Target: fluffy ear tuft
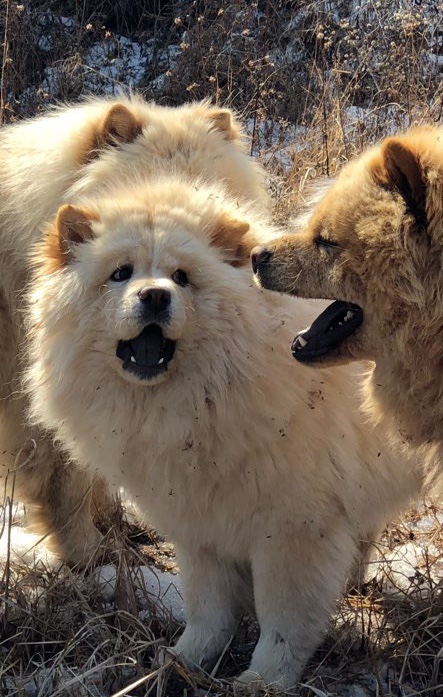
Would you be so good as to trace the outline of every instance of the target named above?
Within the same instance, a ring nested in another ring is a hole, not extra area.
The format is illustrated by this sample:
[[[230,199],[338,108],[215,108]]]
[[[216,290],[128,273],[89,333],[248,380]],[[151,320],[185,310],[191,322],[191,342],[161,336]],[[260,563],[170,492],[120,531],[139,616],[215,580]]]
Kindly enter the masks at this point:
[[[99,216],[93,211],[82,207],[70,205],[65,205],[59,208],[55,221],[48,226],[46,234],[33,251],[33,257],[36,274],[42,277],[55,273],[70,263],[75,257],[75,248],[93,237],[92,222],[99,220]]]
[[[83,207],[71,205],[64,205],[59,210],[56,218],[55,227],[59,248],[59,253],[63,264],[69,263],[73,259],[75,247],[93,238],[92,222],[99,220],[99,216],[93,211]]]
[[[99,127],[98,138],[99,145],[112,145],[120,143],[131,143],[142,132],[142,125],[136,118],[129,108],[122,104],[115,104],[107,113]]]
[[[392,137],[385,140],[381,148],[380,158],[373,165],[373,175],[377,183],[387,188],[397,190],[404,200],[409,210],[420,224],[426,225],[426,183],[424,173],[419,158],[410,146],[400,138]]]
[[[211,243],[221,249],[222,249],[226,256],[226,261],[232,266],[237,267],[249,263],[250,253],[255,244],[248,234],[250,229],[249,223],[232,218],[228,214],[224,214],[218,221],[212,233]]]
[[[240,132],[238,127],[234,120],[233,113],[228,108],[211,108],[208,115],[212,127],[211,130],[215,130],[221,132],[226,140],[236,140],[239,138]]]
[[[122,143],[128,143],[133,142],[142,131],[142,125],[129,108],[122,104],[114,104],[96,125],[92,132],[89,140],[81,154],[80,158],[81,164],[88,163],[97,157],[100,150],[108,146],[115,146]]]

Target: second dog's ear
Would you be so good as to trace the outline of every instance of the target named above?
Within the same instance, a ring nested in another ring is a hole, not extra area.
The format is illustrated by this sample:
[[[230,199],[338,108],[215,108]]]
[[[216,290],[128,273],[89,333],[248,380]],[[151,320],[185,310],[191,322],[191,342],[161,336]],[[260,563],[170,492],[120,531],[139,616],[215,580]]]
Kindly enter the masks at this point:
[[[232,218],[226,214],[221,217],[218,222],[213,231],[211,241],[213,245],[223,250],[226,258],[226,262],[235,267],[248,264],[251,251],[255,244],[248,234],[250,229],[249,223]]]
[[[99,216],[93,211],[83,207],[71,205],[64,205],[59,210],[56,218],[55,227],[59,246],[60,258],[64,265],[73,259],[75,247],[93,238],[94,234],[92,228],[92,222],[99,220]]]
[[[419,158],[412,148],[400,138],[393,137],[385,140],[381,148],[380,158],[375,161],[373,167],[373,175],[378,184],[388,188],[397,190],[404,200],[409,210],[421,225],[426,225],[426,181]]]
[[[240,130],[235,121],[233,114],[229,109],[213,107],[209,111],[208,117],[211,123],[211,130],[213,130],[221,132],[226,140],[237,140],[240,135]]]
[[[108,111],[101,124],[97,135],[98,141],[105,145],[109,145],[121,143],[128,143],[134,141],[137,136],[141,133],[142,129],[141,123],[137,120],[134,114],[124,104],[116,104]]]
[[[142,131],[142,124],[131,111],[128,107],[123,104],[118,103],[110,107],[107,112],[98,123],[93,131],[91,138],[84,151],[81,158],[83,164],[94,160],[98,155],[100,150],[109,146],[115,146],[124,143],[132,143]]]

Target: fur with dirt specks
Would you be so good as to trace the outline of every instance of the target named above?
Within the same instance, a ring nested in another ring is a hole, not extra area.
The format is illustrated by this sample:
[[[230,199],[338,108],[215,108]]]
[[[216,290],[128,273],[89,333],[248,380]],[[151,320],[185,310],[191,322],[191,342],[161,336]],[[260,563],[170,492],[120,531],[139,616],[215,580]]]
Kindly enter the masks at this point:
[[[36,248],[36,274],[33,280],[29,315],[31,338],[28,380],[34,420],[53,430],[72,456],[127,492],[143,516],[175,543],[184,585],[187,626],[174,649],[186,663],[210,666],[236,630],[242,612],[253,605],[261,628],[249,670],[237,679],[245,684],[256,678],[281,690],[293,687],[300,678],[303,667],[325,632],[329,616],[353,566],[361,541],[373,538],[387,519],[421,491],[424,476],[419,463],[396,454],[388,445],[383,428],[369,429],[359,410],[358,389],[362,366],[312,372],[296,363],[288,351],[294,323],[307,323],[318,309],[317,302],[297,302],[255,289],[249,268],[243,266],[249,245],[276,235],[254,205],[241,204],[222,187],[168,176],[163,182],[140,181],[140,189],[110,188],[75,202],[89,219],[89,230],[70,258],[45,268],[45,254],[52,255],[53,235],[61,234],[57,221]],[[137,382],[125,372],[115,352],[119,339],[136,335],[141,329],[133,303],[141,283],[168,288],[172,295],[170,323],[163,330],[178,343],[168,372],[154,382]],[[112,283],[110,276],[119,263],[132,264],[135,274],[123,284]],[[248,238],[248,245],[238,245],[234,259],[228,233],[229,221]],[[181,288],[170,279],[177,268],[187,271],[189,284]]]
[[[66,561],[86,563],[102,537],[92,522],[92,515],[99,511],[102,518],[113,505],[103,484],[65,460],[53,446],[52,438],[39,428],[30,428],[26,423],[27,398],[22,394],[19,377],[27,338],[23,325],[23,291],[29,279],[31,248],[40,235],[42,226],[52,217],[62,203],[67,202],[80,191],[88,192],[117,180],[129,182],[143,173],[153,179],[171,173],[191,174],[212,182],[224,181],[233,196],[253,200],[258,207],[266,207],[266,196],[262,184],[263,176],[259,167],[245,152],[239,127],[229,110],[212,107],[207,103],[190,103],[177,108],[159,107],[134,96],[117,99],[92,98],[82,104],[60,107],[45,115],[14,125],[2,128],[0,135],[0,406],[1,419],[0,440],[0,484],[6,481],[9,487],[15,478],[15,496],[26,501],[32,522],[38,525],[42,534],[50,533],[53,545]]]

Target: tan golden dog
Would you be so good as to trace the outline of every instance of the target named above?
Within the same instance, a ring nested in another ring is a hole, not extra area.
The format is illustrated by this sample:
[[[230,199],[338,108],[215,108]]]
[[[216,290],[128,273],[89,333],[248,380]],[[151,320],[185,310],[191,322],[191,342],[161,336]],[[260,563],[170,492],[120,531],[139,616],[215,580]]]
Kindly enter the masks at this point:
[[[254,265],[260,283],[265,287],[303,297],[338,299],[307,330],[299,334],[293,344],[294,357],[305,364],[319,366],[334,365],[361,359],[370,359],[377,362],[368,382],[368,406],[376,420],[393,417],[395,432],[417,445],[443,441],[443,387],[441,366],[443,347],[441,335],[443,323],[443,275],[441,258],[443,247],[443,128],[423,127],[386,140],[347,165],[313,210],[303,232],[283,237],[265,249],[256,250]]]
[[[387,519],[421,490],[424,474],[418,462],[400,458],[388,447],[384,428],[368,429],[358,407],[359,366],[340,367],[333,371],[308,371],[285,351],[295,322],[308,322],[319,306],[256,290],[246,264],[252,243],[277,234],[258,213],[256,204],[241,203],[226,187],[177,173],[122,185],[119,181],[94,188],[93,195],[77,194],[36,241],[33,276],[29,293],[30,352],[26,387],[30,391],[33,421],[51,430],[75,460],[100,473],[113,487],[123,487],[142,514],[175,543],[184,585],[187,626],[174,650],[186,663],[208,666],[218,657],[234,633],[244,609],[254,609],[261,628],[249,670],[237,678],[243,685],[259,679],[280,689],[292,689],[327,627],[328,618],[362,548],[366,548]]]
[[[212,107],[205,103],[195,103],[176,108],[164,108],[133,97],[119,100],[95,99],[78,106],[60,108],[44,116],[2,129],[0,133],[0,450],[0,478],[9,489],[14,477],[16,496],[32,504],[33,520],[39,518],[43,532],[52,533],[56,547],[64,558],[72,562],[85,562],[101,538],[91,518],[91,479],[89,473],[67,462],[53,446],[52,436],[25,424],[26,398],[21,395],[18,378],[26,336],[23,330],[23,291],[29,279],[30,244],[38,238],[42,226],[73,193],[92,191],[98,186],[137,179],[138,173],[148,175],[154,180],[169,173],[198,176],[209,182],[223,181],[233,196],[250,200],[260,207],[265,203],[260,169],[244,152],[239,129],[229,110]],[[94,508],[106,509],[109,505],[107,493],[101,482],[94,478]],[[61,310],[55,298],[53,304],[54,313]]]

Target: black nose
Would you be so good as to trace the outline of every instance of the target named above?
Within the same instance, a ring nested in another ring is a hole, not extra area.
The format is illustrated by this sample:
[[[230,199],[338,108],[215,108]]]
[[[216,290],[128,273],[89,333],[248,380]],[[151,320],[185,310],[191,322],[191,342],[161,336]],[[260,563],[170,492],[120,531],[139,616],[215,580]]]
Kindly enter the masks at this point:
[[[171,294],[169,290],[158,288],[146,287],[139,290],[138,295],[143,305],[144,310],[155,316],[167,310],[171,302]]]
[[[272,252],[267,249],[263,247],[257,247],[253,248],[251,255],[251,261],[254,274],[257,273],[258,267],[269,262],[272,257]]]

